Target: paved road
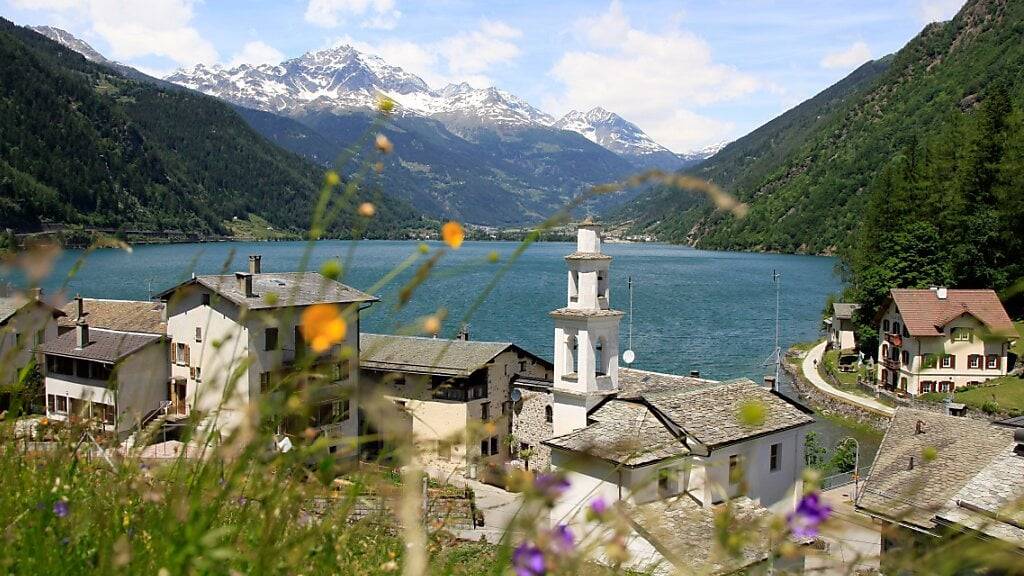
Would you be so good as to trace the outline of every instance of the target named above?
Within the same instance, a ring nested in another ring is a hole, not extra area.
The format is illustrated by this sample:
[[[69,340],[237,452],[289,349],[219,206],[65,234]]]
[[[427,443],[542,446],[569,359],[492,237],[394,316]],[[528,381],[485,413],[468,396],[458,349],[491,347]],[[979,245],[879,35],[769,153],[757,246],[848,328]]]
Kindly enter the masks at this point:
[[[854,486],[851,484],[821,493],[823,498],[832,508],[833,512],[820,537],[827,543],[827,550],[806,557],[805,572],[830,576],[848,575],[860,570],[878,569],[881,543],[881,534],[877,525],[868,517],[854,510],[852,499]]]
[[[482,535],[490,543],[499,543],[521,507],[523,498],[521,494],[512,493],[497,487],[466,478],[458,470],[449,470],[435,465],[425,467],[425,471],[434,478],[457,486],[472,488],[475,494],[477,508],[481,510],[484,516],[485,526],[470,530],[457,530],[455,535],[468,540],[479,540]]]
[[[822,392],[842,401],[857,405],[869,411],[889,417],[895,413],[895,409],[873,399],[843,391],[836,388],[821,377],[816,366],[821,362],[826,346],[826,342],[822,341],[807,352],[802,364],[802,370],[806,379]]]

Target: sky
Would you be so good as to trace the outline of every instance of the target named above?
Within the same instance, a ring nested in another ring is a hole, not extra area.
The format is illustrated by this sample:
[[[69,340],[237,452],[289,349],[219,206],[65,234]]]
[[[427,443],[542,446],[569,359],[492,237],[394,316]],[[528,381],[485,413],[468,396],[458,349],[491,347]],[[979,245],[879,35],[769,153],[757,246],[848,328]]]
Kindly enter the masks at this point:
[[[633,122],[664,146],[680,153],[740,137],[844,77],[864,62],[895,52],[931,22],[947,20],[959,10],[965,0],[519,0],[419,0],[0,0],[0,15],[23,25],[56,25],[87,41],[105,56],[161,77],[181,67],[204,64],[276,63],[312,51],[345,43],[374,54],[423,78],[433,88],[464,81],[477,87],[498,86],[553,115],[600,106]]]

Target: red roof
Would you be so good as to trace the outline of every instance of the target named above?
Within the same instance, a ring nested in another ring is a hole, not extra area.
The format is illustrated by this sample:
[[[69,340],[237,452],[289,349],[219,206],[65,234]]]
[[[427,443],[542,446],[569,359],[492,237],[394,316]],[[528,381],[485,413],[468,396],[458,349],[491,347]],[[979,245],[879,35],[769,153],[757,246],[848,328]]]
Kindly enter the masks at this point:
[[[937,290],[925,289],[892,289],[891,298],[896,305],[909,333],[914,336],[939,336],[943,334],[942,328],[951,321],[965,314],[969,314],[975,317],[994,333],[1009,336],[1017,336],[1016,329],[995,292],[990,289],[948,289],[946,299],[939,299]]]

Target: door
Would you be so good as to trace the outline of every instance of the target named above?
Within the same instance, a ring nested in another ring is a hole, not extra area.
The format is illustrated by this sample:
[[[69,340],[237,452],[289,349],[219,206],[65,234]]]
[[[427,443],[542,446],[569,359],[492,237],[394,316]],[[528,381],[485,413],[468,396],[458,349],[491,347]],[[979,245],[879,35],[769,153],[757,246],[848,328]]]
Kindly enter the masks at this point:
[[[169,396],[171,401],[170,414],[183,415],[187,415],[186,392],[186,381],[182,379],[172,379],[170,382]]]

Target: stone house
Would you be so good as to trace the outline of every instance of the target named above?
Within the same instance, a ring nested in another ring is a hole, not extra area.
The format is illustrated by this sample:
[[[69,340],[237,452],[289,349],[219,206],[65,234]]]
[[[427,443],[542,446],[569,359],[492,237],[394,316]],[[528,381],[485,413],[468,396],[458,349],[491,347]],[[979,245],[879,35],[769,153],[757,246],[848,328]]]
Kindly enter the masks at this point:
[[[914,396],[930,392],[951,392],[960,387],[982,384],[987,380],[1008,374],[1011,358],[1010,351],[1017,334],[1013,323],[993,290],[958,290],[939,287],[932,289],[893,289],[878,315],[879,341],[877,373],[882,387]]]
[[[552,373],[552,363],[510,343],[473,341],[468,339],[450,339],[372,334],[362,334],[360,366],[363,395],[378,394],[399,406],[406,416],[404,427],[420,446],[426,446],[425,454],[431,454],[441,461],[463,466],[479,462],[501,465],[510,459],[518,445],[510,451],[510,437],[512,433],[512,383],[522,379],[549,380]]]
[[[248,405],[274,393],[285,376],[301,363],[308,375],[296,384],[313,410],[310,422],[291,422],[281,433],[295,434],[310,427],[327,439],[330,451],[353,455],[359,429],[355,392],[358,384],[359,312],[379,299],[314,272],[262,272],[260,255],[250,256],[248,271],[227,275],[199,275],[157,295],[166,305],[165,313],[171,366],[168,393],[172,412],[181,415],[199,410],[208,425],[227,431],[238,425]],[[338,305],[348,324],[345,340],[321,354],[313,354],[300,334],[301,313],[309,306],[323,303]]]

